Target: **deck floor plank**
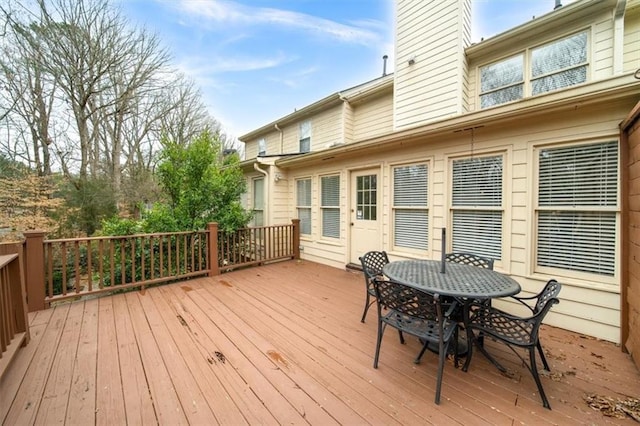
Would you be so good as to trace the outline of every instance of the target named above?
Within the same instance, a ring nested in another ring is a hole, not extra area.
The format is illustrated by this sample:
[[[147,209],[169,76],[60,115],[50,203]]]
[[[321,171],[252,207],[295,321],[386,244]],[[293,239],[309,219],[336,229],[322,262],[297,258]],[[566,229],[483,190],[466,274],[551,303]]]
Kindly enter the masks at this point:
[[[96,380],[98,345],[98,321],[99,303],[97,299],[85,301],[77,352],[75,359],[66,416],[66,423],[75,424],[90,424],[95,422],[96,392]]]
[[[448,359],[444,372],[441,405],[434,404],[437,355],[427,351],[420,366],[412,362],[421,345],[412,337],[402,346],[394,329],[387,329],[382,344],[379,369],[372,368],[377,330],[376,306],[371,306],[365,323],[360,322],[365,298],[363,273],[338,269],[306,261],[289,261],[229,272],[215,277],[198,279],[79,302],[63,304],[29,315],[32,342],[20,350],[0,382],[0,419],[4,425],[62,422],[69,424],[267,424],[498,424],[594,424],[635,425],[634,420],[608,417],[588,406],[583,398],[589,393],[615,399],[640,396],[640,373],[620,346],[545,325],[540,333],[552,372],[541,377],[553,410],[543,409],[533,378],[517,356],[503,345],[487,339],[486,347],[509,371],[503,375],[476,350],[470,369],[465,374]]]
[[[70,305],[62,305],[50,310],[53,311],[36,352],[31,361],[13,401],[12,406],[5,419],[4,424],[10,425],[27,424],[33,424],[43,398],[43,393],[48,381],[64,327]]]
[[[123,384],[130,376],[130,371],[121,368],[119,353],[120,348],[127,346],[125,341],[119,342],[116,333],[114,306],[117,297],[103,297],[97,300],[99,304],[98,319],[98,343],[96,373],[96,402],[95,423],[99,425],[124,424],[127,422]],[[127,400],[134,400],[138,399],[139,392],[129,392]],[[128,357],[123,357],[124,363]]]

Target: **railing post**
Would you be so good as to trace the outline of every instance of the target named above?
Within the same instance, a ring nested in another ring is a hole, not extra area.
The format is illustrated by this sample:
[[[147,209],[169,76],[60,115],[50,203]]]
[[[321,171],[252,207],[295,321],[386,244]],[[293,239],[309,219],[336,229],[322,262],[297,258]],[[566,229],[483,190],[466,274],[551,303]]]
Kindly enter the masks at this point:
[[[22,245],[17,245],[18,257],[10,264],[8,269],[10,282],[19,284],[14,287],[13,296],[13,302],[16,324],[16,330],[19,332],[25,332],[25,339],[22,345],[26,345],[30,339],[30,335],[28,319],[26,288],[25,287],[24,266],[23,262],[24,258],[24,249]]]
[[[292,239],[293,249],[293,259],[300,259],[300,219],[292,219],[293,231]]]
[[[215,222],[208,224],[208,237],[209,259],[209,276],[215,276],[220,274],[220,270],[218,262],[218,224]]]
[[[27,300],[29,312],[31,312],[45,309],[45,273],[44,250],[44,240],[45,232],[41,231],[25,231],[23,234],[25,238],[25,262],[24,267],[26,284]]]

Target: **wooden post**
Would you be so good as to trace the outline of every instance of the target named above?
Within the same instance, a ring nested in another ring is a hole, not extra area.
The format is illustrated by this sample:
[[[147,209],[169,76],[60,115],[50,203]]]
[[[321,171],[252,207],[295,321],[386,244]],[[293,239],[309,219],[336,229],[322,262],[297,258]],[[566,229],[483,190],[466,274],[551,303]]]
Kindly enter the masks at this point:
[[[215,276],[220,274],[220,270],[218,262],[218,224],[215,222],[208,224],[208,237],[209,259],[209,276]]]
[[[24,251],[22,245],[17,245],[18,254],[18,258],[13,261],[9,266],[9,278],[12,283],[20,283],[14,289],[12,293],[13,297],[13,302],[16,324],[16,330],[19,332],[25,332],[24,346],[30,341],[30,336],[28,318],[27,301],[24,271]]]
[[[300,219],[292,219],[293,231],[292,239],[293,239],[292,243],[293,247],[293,259],[300,259]]]
[[[41,231],[26,231],[22,233],[25,237],[25,262],[24,266],[28,307],[30,312],[46,309],[45,298],[45,273],[44,250],[44,240],[45,232]]]

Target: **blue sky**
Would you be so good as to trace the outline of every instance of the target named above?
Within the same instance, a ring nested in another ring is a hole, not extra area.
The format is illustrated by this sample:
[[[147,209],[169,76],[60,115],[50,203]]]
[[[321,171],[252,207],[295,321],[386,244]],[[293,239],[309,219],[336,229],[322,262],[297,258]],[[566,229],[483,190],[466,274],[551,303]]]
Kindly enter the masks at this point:
[[[171,53],[178,69],[194,80],[203,93],[205,101],[211,113],[231,136],[238,137],[333,93],[380,76],[382,72],[382,55],[389,55],[388,71],[393,71],[393,24],[394,0],[120,0],[123,14],[132,22],[158,34],[163,44]],[[553,10],[556,0],[473,0],[472,41],[490,37]],[[565,5],[575,0],[562,0]]]

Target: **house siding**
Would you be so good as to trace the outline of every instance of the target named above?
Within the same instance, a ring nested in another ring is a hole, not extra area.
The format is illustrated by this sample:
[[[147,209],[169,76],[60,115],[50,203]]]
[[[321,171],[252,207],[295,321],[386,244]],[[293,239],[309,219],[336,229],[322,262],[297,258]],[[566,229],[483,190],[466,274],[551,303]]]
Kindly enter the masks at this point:
[[[462,0],[443,2],[418,2],[407,0],[399,0],[397,8],[397,27],[394,100],[395,128],[400,129],[430,122],[463,112],[462,82],[466,77],[465,67],[462,62],[464,48],[469,45],[468,31],[460,31],[471,21],[468,16],[470,9],[469,0]],[[408,63],[413,57],[415,64]]]
[[[354,140],[361,140],[381,135],[393,131],[393,94],[390,92],[383,96],[354,105],[353,110],[353,136]]]
[[[636,7],[629,12],[625,17],[624,32],[623,55],[623,68],[624,72],[633,72],[640,69],[640,2],[636,2]]]

